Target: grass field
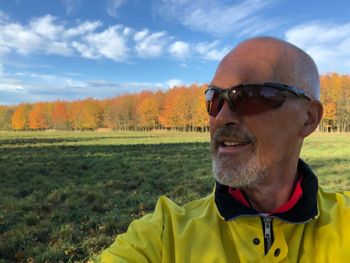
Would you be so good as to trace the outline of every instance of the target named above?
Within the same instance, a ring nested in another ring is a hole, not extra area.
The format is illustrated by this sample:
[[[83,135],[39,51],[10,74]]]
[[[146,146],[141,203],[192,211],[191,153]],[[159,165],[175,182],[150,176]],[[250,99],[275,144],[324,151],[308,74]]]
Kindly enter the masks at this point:
[[[89,132],[84,133],[72,132],[68,133],[48,132],[0,132],[0,262],[83,262],[110,244],[118,233],[125,231],[131,220],[152,211],[159,195],[165,194],[180,204],[206,195],[212,191],[214,181],[211,174],[211,160],[209,150],[209,135],[205,133],[156,132],[148,133],[124,132],[105,133]],[[320,183],[329,190],[350,190],[350,134],[315,134],[306,141],[302,156],[315,170],[319,176]]]

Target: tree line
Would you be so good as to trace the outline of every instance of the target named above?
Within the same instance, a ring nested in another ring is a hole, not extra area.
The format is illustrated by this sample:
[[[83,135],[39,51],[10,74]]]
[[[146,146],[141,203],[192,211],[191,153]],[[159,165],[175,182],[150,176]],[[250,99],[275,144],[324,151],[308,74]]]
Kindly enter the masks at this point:
[[[15,106],[0,106],[0,130],[42,130],[53,129],[66,131],[79,130],[95,130],[99,128],[104,128],[116,130],[125,130],[134,131],[138,130],[171,129],[191,131],[206,131],[209,129],[208,124],[208,119],[205,107],[204,92],[207,86],[194,84],[188,87],[184,86],[178,86],[166,91],[159,90],[155,92],[145,91],[135,94],[127,94],[112,98],[102,100],[98,100],[90,98],[71,102],[66,101],[44,102],[39,102],[32,104],[23,103]]]
[[[24,103],[14,106],[0,106],[0,130],[43,130],[52,129],[68,131],[77,130],[95,130],[101,128],[129,131],[161,129],[173,129],[185,131],[209,131],[208,118],[205,107],[204,92],[207,86],[194,84],[189,86],[180,86],[164,91],[159,90],[155,92],[145,91],[135,94],[127,94],[112,98],[101,100],[89,98],[83,100],[73,101],[38,102],[32,104]],[[324,117],[318,129],[324,132],[350,132],[350,76],[331,73],[321,76],[321,100],[324,106]]]

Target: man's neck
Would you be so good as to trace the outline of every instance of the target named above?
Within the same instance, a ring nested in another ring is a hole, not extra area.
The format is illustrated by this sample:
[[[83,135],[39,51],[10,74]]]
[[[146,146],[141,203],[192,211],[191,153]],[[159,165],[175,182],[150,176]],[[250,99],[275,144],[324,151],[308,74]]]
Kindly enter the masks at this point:
[[[288,201],[292,194],[296,184],[298,178],[297,173],[297,168],[281,172],[284,174],[276,173],[270,173],[264,181],[260,183],[257,187],[246,189],[242,189],[247,197],[248,201],[255,210],[261,213],[270,213],[282,206],[282,205]]]

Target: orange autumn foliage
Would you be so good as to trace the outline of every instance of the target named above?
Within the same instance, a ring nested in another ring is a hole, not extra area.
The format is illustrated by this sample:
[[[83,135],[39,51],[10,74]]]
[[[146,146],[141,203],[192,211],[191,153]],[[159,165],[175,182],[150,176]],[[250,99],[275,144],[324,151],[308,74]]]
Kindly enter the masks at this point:
[[[68,109],[68,105],[66,102],[58,101],[53,103],[52,118],[52,124],[53,128],[58,129],[68,129],[69,127],[69,120]]]
[[[324,117],[320,125],[321,131],[336,131],[341,132],[346,131],[350,131],[350,75],[342,75],[335,73],[330,73],[325,75],[321,76],[321,100],[324,106]]]
[[[0,123],[0,129],[6,129],[11,128],[16,130],[37,129],[82,130],[92,130],[103,127],[118,130],[145,130],[165,128],[192,131],[209,131],[209,118],[207,114],[204,96],[206,85],[193,84],[189,86],[179,86],[165,91],[145,91],[135,94],[125,94],[117,97],[100,100],[90,98],[73,102],[59,101],[48,103],[21,104],[14,107],[0,106]],[[350,131],[350,76],[332,73],[321,76],[321,98],[324,108],[324,118],[319,126],[321,131]]]
[[[39,102],[40,103],[35,103],[29,115],[29,128],[32,129],[47,129],[49,126],[49,106],[47,103],[43,103]]]
[[[17,106],[13,114],[11,119],[12,127],[15,130],[24,130],[28,128],[29,124],[28,122],[29,118],[30,105],[26,104],[19,104],[21,105]]]
[[[158,127],[159,123],[160,106],[160,102],[158,98],[151,93],[145,94],[147,93],[143,93],[142,95],[141,93],[141,100],[137,106],[136,112],[137,112],[139,118],[139,122],[141,126],[141,127],[148,128],[154,128]],[[162,95],[161,94],[160,92],[158,96]]]

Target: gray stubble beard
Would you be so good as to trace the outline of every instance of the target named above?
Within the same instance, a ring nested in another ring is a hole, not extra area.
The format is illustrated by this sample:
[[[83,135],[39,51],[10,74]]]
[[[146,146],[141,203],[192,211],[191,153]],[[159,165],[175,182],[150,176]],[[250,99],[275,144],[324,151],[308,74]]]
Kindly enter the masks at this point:
[[[247,189],[252,188],[258,185],[268,174],[267,169],[262,166],[255,151],[250,159],[245,163],[241,163],[238,165],[232,167],[232,157],[228,154],[218,154],[217,152],[212,154],[212,166],[213,174],[216,179],[219,183],[230,187],[242,189]]]

